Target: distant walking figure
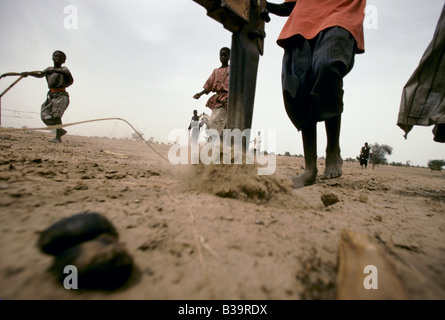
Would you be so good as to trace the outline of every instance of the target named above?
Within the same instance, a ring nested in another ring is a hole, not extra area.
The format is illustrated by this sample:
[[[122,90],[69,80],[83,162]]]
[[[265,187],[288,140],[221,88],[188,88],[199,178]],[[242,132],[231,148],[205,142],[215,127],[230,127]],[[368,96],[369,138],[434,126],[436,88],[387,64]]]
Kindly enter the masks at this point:
[[[258,156],[261,148],[262,140],[261,132],[259,131],[258,130],[258,134],[253,141],[254,143],[253,150],[254,148],[254,153],[255,157],[259,157]]]
[[[191,143],[193,144],[197,144],[200,132],[201,125],[197,110],[194,110],[193,113],[188,130],[190,131],[190,135]]]
[[[367,142],[365,142],[364,146],[361,148],[360,153],[360,164],[362,168],[363,168],[364,165],[365,170],[367,167],[370,154],[371,150],[369,147]]]

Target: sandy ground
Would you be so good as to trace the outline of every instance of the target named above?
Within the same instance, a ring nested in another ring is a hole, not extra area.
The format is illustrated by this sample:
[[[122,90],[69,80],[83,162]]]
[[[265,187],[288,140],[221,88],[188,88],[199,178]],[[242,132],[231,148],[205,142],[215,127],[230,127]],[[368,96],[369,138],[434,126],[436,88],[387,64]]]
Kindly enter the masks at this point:
[[[344,175],[336,180],[319,181],[314,185],[296,190],[289,189],[289,176],[302,172],[303,158],[277,156],[277,170],[273,176],[260,176],[239,166],[226,176],[211,167],[172,165],[162,157],[167,157],[169,145],[153,144],[154,151],[142,141],[109,139],[66,135],[62,144],[50,144],[53,133],[25,131],[21,132],[0,132],[0,299],[237,299],[258,299],[291,300],[336,299],[338,266],[338,246],[342,230],[347,229],[369,235],[384,249],[394,266],[393,272],[405,286],[409,299],[445,299],[445,176],[425,168],[379,166],[374,169],[361,169],[358,163],[344,162]],[[135,262],[135,274],[125,287],[112,291],[92,291],[66,290],[48,270],[54,258],[41,252],[36,245],[40,232],[62,218],[86,211],[101,213],[111,221],[119,233],[119,238]],[[325,207],[320,198],[329,192],[338,197],[339,202]],[[319,172],[323,171],[324,161],[319,159]]]

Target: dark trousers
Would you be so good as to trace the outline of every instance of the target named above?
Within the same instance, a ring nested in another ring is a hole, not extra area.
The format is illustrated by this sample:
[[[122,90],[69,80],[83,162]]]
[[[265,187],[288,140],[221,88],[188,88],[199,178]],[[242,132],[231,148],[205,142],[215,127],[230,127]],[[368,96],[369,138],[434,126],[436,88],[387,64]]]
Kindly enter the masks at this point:
[[[311,124],[341,115],[343,111],[343,78],[347,75],[354,65],[356,42],[353,36],[346,30],[340,27],[334,27],[323,30],[314,39],[308,40],[300,36],[294,37],[285,50],[282,67],[282,86],[285,109],[294,126],[299,130],[307,124]]]
[[[41,118],[44,123],[48,126],[57,125],[62,124],[61,118],[57,117],[49,119],[46,119],[42,117],[43,118]]]

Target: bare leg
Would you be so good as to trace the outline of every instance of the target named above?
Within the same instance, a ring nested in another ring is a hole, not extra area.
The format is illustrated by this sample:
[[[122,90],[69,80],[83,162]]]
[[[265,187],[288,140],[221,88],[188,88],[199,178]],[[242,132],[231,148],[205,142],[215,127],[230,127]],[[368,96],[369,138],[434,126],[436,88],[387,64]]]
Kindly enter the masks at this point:
[[[57,130],[56,128],[56,137],[52,140],[49,141],[55,143],[60,143],[62,142],[61,137],[67,133],[67,131],[62,128],[58,128]],[[55,118],[54,122],[51,124],[55,125],[62,124],[61,118]]]
[[[317,142],[316,127],[316,123],[309,125],[302,128],[302,132],[303,144],[305,160],[305,169],[303,173],[296,177],[292,179],[293,183],[294,183],[293,188],[296,189],[313,184],[315,182],[318,171],[317,168]]]
[[[57,128],[56,134],[57,136],[56,137],[60,139],[61,137],[67,133],[67,131],[62,128],[58,129]]]
[[[325,121],[325,125],[327,137],[326,160],[326,164],[325,171],[321,179],[328,179],[337,178],[342,175],[342,165],[343,161],[340,154],[340,147],[339,142],[341,123],[341,115],[336,117],[332,118]]]

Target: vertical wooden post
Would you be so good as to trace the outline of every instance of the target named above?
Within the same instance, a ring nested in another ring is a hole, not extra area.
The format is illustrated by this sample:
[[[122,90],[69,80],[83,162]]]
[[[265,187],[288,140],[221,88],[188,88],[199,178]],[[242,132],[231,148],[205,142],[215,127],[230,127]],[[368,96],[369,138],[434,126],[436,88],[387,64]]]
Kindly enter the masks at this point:
[[[263,43],[265,35],[264,28],[264,23],[269,21],[266,10],[266,0],[193,0],[203,6],[207,9],[207,15],[222,23],[225,28],[233,33],[232,38],[230,64],[228,107],[227,129],[239,129],[243,131],[251,128],[253,114],[256,83],[259,59],[259,55],[263,53]]]

